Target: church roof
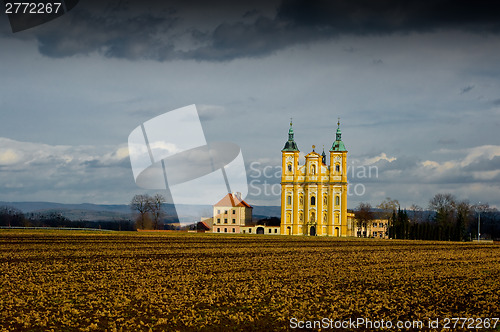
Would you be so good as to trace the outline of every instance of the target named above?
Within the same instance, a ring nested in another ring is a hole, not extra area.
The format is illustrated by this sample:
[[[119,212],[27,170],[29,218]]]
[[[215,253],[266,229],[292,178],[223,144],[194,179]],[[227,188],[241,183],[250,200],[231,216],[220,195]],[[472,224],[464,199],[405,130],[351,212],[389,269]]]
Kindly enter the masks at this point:
[[[289,137],[287,142],[286,142],[284,147],[282,151],[299,151],[296,143],[294,140],[294,134],[292,126],[292,122],[290,122],[290,126],[288,135]]]
[[[250,205],[243,200],[239,198],[238,197],[237,195],[230,193],[229,193],[217,203],[213,206],[228,207],[242,207],[252,208]]]
[[[341,138],[340,121],[339,119],[336,135],[336,139],[334,143],[332,145],[332,149],[331,147],[330,151],[341,152],[346,152],[347,150]]]

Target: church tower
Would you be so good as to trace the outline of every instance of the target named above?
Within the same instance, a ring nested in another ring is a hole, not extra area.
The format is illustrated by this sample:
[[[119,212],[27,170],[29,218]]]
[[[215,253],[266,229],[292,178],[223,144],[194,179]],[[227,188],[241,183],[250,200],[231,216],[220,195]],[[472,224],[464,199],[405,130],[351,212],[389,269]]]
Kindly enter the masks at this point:
[[[330,165],[327,165],[326,155],[323,149],[322,156],[316,152],[314,144],[311,152],[305,156],[305,164],[299,167],[299,151],[295,141],[292,123],[290,123],[289,136],[282,151],[281,203],[281,234],[294,235],[308,235],[347,236],[348,232],[347,221],[347,165],[346,161],[347,151],[341,138],[340,121],[339,121],[335,139],[330,150]]]

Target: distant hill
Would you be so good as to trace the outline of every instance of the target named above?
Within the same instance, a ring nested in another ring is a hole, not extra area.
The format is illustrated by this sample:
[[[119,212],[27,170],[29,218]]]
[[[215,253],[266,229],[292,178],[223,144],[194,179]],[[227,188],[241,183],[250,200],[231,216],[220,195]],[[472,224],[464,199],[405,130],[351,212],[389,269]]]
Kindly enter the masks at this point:
[[[68,204],[48,202],[8,202],[0,201],[0,206],[11,206],[20,210],[24,213],[55,212],[60,213],[67,218],[74,220],[97,221],[110,221],[127,220],[132,219],[132,212],[129,205],[106,205],[85,203],[77,204]],[[280,217],[280,206],[254,206],[253,214],[263,218],[268,217]],[[194,220],[199,220],[200,216],[211,217],[212,206],[208,205],[189,206],[182,211],[192,211],[189,216]],[[165,204],[165,211],[167,215],[171,216],[175,214],[174,204]]]

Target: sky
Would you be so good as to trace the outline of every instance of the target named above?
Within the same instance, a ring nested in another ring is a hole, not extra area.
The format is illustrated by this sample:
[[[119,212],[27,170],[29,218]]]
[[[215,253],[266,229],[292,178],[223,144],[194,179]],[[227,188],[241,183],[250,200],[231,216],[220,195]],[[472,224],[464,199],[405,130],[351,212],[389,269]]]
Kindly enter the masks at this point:
[[[233,142],[240,147],[247,172],[249,193],[245,200],[254,205],[279,205],[281,150],[288,137],[290,117],[302,158],[316,146],[316,151],[329,150],[334,140],[339,116],[343,140],[348,150],[349,182],[348,208],[354,208],[361,202],[377,205],[387,197],[398,200],[403,208],[415,204],[425,208],[436,193],[453,193],[458,199],[500,207],[500,10],[495,1],[456,1],[340,0],[242,1],[107,1],[81,0],[70,12],[47,23],[16,33],[12,32],[7,15],[0,13],[0,201],[45,201],[67,203],[128,204],[135,194],[154,192],[139,188],[134,181],[129,157],[128,136],[134,129],[155,116],[192,104],[196,104],[206,140]]]

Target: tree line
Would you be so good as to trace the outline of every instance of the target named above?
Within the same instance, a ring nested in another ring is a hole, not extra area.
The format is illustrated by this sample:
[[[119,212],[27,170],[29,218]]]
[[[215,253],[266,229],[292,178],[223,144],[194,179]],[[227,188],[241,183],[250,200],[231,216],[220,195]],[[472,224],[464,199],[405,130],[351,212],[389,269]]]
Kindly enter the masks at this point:
[[[447,193],[438,193],[429,201],[427,211],[417,205],[413,205],[408,209],[401,209],[398,201],[387,198],[376,207],[379,211],[374,211],[369,203],[360,203],[355,213],[357,226],[366,228],[376,216],[382,219],[387,219],[389,223],[386,234],[389,238],[400,239],[440,240],[451,241],[469,241],[478,238],[478,221],[480,217],[480,230],[481,238],[489,238],[496,239],[500,238],[500,213],[496,208],[492,208],[487,204],[472,204],[466,200],[459,201],[454,195]]]
[[[28,213],[24,213],[20,210],[11,206],[0,206],[0,226],[7,227],[50,227],[73,228],[90,228],[112,230],[117,230],[130,231],[135,230],[135,225],[131,220],[123,219],[112,221],[98,221],[76,220],[71,220],[59,212],[51,211]]]

